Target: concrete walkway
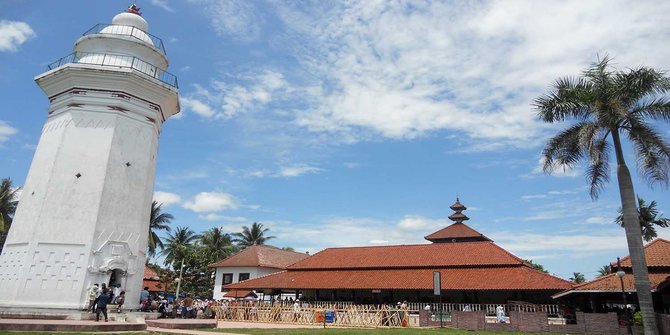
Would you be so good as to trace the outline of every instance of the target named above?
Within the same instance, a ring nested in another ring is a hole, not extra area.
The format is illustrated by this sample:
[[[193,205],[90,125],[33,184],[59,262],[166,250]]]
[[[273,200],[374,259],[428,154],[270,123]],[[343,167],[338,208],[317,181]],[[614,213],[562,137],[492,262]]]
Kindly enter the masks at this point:
[[[173,329],[153,327],[147,327],[147,331],[152,332],[156,332],[176,334],[207,335],[238,335],[241,333],[235,333],[234,329],[246,329],[252,328],[269,329],[279,329],[322,328],[322,326],[308,325],[301,325],[277,323],[265,323],[243,322],[219,321],[217,327],[218,328],[229,329],[233,329],[232,332],[228,332],[224,333],[205,330],[181,329]]]

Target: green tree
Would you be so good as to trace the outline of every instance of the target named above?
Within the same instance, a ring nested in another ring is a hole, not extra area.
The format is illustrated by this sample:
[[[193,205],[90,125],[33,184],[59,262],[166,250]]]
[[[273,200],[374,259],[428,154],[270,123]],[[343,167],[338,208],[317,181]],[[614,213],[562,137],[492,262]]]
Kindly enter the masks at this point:
[[[530,259],[525,259],[524,261],[530,265],[534,269],[544,273],[549,273],[549,271],[544,268],[543,265],[534,262]]]
[[[572,121],[569,127],[550,139],[543,151],[544,171],[549,172],[561,167],[574,168],[582,158],[588,161],[586,176],[590,184],[591,199],[597,199],[599,193],[609,180],[610,150],[614,150],[617,166],[617,177],[627,239],[640,307],[644,317],[644,334],[657,334],[657,330],[647,268],[645,260],[633,185],[623,152],[622,137],[626,136],[634,148],[640,170],[652,185],[658,182],[668,185],[668,161],[670,157],[670,147],[648,121],[670,121],[670,99],[665,95],[670,87],[670,82],[664,73],[645,67],[620,71],[612,69],[609,58],[605,57],[585,70],[580,77],[558,78],[552,91],[536,99],[534,104],[540,118],[549,123]]]
[[[221,228],[215,227],[203,232],[200,239],[200,244],[211,254],[215,261],[225,258],[236,252],[238,248],[232,244],[232,239],[230,235],[226,233],[225,234]]]
[[[157,248],[163,249],[164,247],[163,243],[159,235],[158,236],[158,231],[163,230],[170,232],[171,229],[169,225],[174,218],[171,214],[162,212],[162,204],[158,204],[156,201],[152,201],[150,221],[148,241],[148,255],[151,257],[155,256]]]
[[[657,203],[653,201],[647,205],[643,198],[638,197],[638,204],[639,222],[643,239],[648,243],[657,237],[657,232],[655,226],[666,228],[666,227],[670,226],[670,219],[663,217],[658,211],[656,207]],[[620,215],[616,218],[615,222],[623,227],[623,217],[622,210],[620,207],[619,212]]]
[[[174,265],[181,262],[186,256],[189,250],[200,237],[193,231],[187,227],[177,227],[172,234],[169,234],[165,241],[163,250],[161,251],[161,255],[165,256],[164,265],[172,264]]]
[[[602,277],[611,273],[612,273],[612,269],[611,265],[607,264],[609,265],[603,265],[598,271],[598,277]]]
[[[295,249],[292,247],[283,247],[280,249],[287,251],[295,252]]]
[[[263,245],[267,241],[276,237],[274,236],[266,236],[266,234],[269,230],[269,228],[263,228],[263,224],[254,222],[251,227],[243,226],[243,229],[241,233],[233,233],[232,236],[234,237],[233,242],[236,242],[240,247],[245,248],[249,246],[256,245]]]
[[[9,230],[13,220],[14,214],[18,205],[18,193],[21,188],[13,188],[11,179],[5,177],[0,183],[0,253],[1,253]]]
[[[583,283],[586,281],[584,275],[578,272],[574,272],[573,275],[573,277],[569,278],[569,280],[577,284]]]
[[[214,274],[215,270],[207,266],[217,261],[216,255],[209,250],[205,245],[197,244],[185,250],[184,259],[183,279],[181,286],[183,293],[190,293],[194,297],[212,299],[214,284]]]

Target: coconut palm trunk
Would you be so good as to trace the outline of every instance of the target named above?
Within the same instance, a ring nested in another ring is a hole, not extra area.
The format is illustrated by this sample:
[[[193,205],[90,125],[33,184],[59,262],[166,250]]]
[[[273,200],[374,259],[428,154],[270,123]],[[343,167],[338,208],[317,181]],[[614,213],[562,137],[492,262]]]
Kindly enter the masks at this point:
[[[630,172],[625,162],[618,130],[613,130],[612,133],[617,162],[617,175],[622,206],[624,227],[631,261],[640,311],[643,316],[643,325],[645,330],[645,334],[658,334],[651,290],[642,237],[642,233],[639,223],[639,214],[637,208],[637,201]]]

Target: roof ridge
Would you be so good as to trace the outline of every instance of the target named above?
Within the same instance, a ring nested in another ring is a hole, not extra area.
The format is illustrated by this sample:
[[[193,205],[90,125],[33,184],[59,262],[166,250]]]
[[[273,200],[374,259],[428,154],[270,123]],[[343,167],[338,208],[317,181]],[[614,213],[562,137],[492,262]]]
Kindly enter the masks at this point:
[[[592,280],[577,284],[573,285],[572,289],[574,289],[582,287],[592,283],[601,281],[609,278],[613,276],[616,276],[616,273],[611,273],[606,275],[598,277]]]

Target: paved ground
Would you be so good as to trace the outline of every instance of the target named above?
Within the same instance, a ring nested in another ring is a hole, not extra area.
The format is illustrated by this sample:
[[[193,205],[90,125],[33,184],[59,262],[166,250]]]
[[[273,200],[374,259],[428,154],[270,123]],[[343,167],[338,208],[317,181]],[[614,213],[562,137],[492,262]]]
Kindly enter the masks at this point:
[[[322,328],[322,326],[312,325],[301,325],[278,323],[265,323],[257,322],[259,323],[249,322],[244,322],[222,321],[218,321],[218,328],[266,328],[285,329],[308,328]]]

